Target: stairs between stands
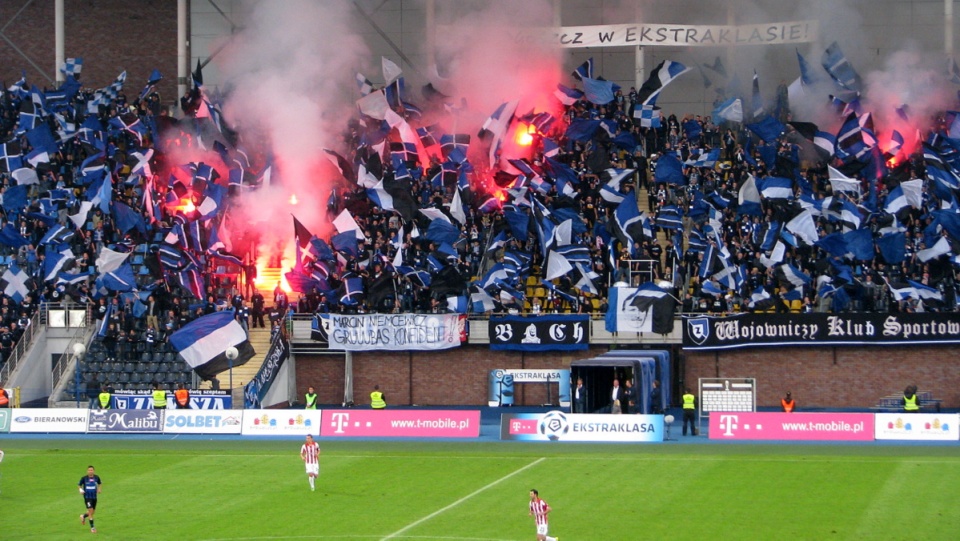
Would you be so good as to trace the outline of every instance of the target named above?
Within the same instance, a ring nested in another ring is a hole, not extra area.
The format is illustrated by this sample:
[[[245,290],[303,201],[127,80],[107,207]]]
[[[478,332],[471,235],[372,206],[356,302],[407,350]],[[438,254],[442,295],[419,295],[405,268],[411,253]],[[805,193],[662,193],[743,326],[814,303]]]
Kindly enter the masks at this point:
[[[254,378],[262,365],[270,346],[270,328],[249,328],[249,340],[257,354],[244,365],[233,368],[233,395],[236,400],[238,395],[236,391],[238,389],[241,400],[243,386]],[[230,386],[230,374],[228,370],[217,375],[222,390],[228,390]],[[205,381],[200,384],[200,389],[208,389],[212,387],[210,381]]]

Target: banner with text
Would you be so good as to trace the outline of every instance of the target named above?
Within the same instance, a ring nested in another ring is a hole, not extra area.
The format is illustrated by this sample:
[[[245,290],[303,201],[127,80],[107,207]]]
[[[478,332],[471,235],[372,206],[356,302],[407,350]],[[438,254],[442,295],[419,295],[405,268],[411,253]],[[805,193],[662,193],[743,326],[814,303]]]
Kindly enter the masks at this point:
[[[89,410],[87,433],[119,433],[130,432],[145,433],[162,432],[162,427],[164,410],[122,409],[108,409],[104,410]]]
[[[216,410],[232,409],[232,397],[225,391],[204,390],[190,393],[191,409]],[[112,403],[115,409],[154,409],[152,391],[118,391],[112,394]],[[176,409],[176,404],[173,392],[167,391],[167,409]]]
[[[748,412],[726,413],[715,412],[709,416],[709,438],[723,440],[854,441],[872,441],[874,437],[873,430],[873,413],[788,413],[764,412],[756,413]]]
[[[309,434],[319,436],[321,417],[321,410],[261,409],[263,410],[243,410],[243,416],[241,434],[249,436],[262,436],[293,435],[304,436]]]
[[[476,410],[369,410],[356,409],[352,410],[324,410],[324,422],[319,435],[326,437],[406,437],[429,438],[478,438],[480,429],[480,412]]]
[[[239,410],[215,411],[173,410],[167,410],[164,416],[163,433],[211,434],[240,434],[243,412]]]
[[[557,350],[583,350],[588,348],[588,335],[589,315],[570,315],[518,316],[490,317],[488,331],[491,350],[542,351]]]
[[[798,314],[745,314],[722,317],[685,317],[683,323],[683,346],[685,350],[714,350],[762,346],[836,346],[950,344],[960,344],[960,313],[945,312],[941,313],[852,313],[832,314],[820,313]]]
[[[715,46],[793,44],[815,42],[818,38],[819,23],[815,19],[750,25],[687,25],[644,23],[563,27],[554,35],[554,44],[564,48],[608,47],[623,46]]]
[[[540,441],[580,441],[603,442],[663,442],[663,415],[568,414],[560,411],[551,411],[544,414],[535,413],[505,414],[501,415],[501,440]]]
[[[6,408],[2,408],[0,411],[0,433],[6,433],[10,431],[10,427],[11,419],[10,409]]]
[[[875,415],[875,439],[880,440],[908,440],[931,441],[960,441],[960,430],[958,430],[958,421],[960,421],[960,414],[923,414],[917,413],[911,414],[895,413],[897,414],[879,413]]]
[[[263,363],[254,378],[244,386],[244,409],[256,409],[260,408],[262,400],[266,395],[283,364],[289,355],[289,343],[282,333],[277,333],[273,340]]]
[[[351,351],[390,350],[398,351],[417,350],[442,350],[460,346],[466,339],[466,316],[459,314],[384,314],[350,315],[330,314],[329,341],[329,348]]]
[[[10,432],[19,433],[23,432],[30,433],[82,433],[87,431],[88,409],[59,408],[55,409],[40,408],[36,409],[25,408],[11,410]]]

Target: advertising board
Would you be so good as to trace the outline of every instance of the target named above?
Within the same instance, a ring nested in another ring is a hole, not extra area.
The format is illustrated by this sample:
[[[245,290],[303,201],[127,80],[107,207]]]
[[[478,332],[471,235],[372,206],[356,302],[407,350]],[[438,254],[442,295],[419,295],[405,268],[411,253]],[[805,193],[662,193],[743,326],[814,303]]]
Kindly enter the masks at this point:
[[[324,410],[324,421],[319,435],[326,437],[406,437],[429,438],[479,438],[480,422],[480,412],[476,410],[354,410]]]
[[[710,415],[709,424],[709,438],[723,440],[772,440],[809,441],[873,441],[873,413],[808,413],[746,412],[715,412]]]
[[[663,442],[663,415],[568,414],[560,411],[551,411],[544,414],[535,413],[503,414],[501,418],[501,440],[537,441],[579,441],[602,442]]]

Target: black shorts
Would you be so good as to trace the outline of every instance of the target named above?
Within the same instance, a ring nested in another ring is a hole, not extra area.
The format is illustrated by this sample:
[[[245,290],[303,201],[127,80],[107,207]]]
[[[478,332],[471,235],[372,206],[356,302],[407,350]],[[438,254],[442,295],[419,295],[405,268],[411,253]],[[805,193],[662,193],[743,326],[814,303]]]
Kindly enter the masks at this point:
[[[84,500],[86,508],[95,510],[97,506],[97,498],[86,498],[85,496]]]

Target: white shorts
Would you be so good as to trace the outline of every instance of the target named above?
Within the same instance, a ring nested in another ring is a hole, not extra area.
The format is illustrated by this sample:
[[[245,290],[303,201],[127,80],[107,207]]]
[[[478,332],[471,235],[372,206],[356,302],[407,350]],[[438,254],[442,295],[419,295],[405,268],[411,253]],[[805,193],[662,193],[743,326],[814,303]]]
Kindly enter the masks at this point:
[[[547,535],[548,533],[548,526],[547,524],[543,524],[541,525],[537,525],[537,535]]]
[[[306,474],[319,475],[319,463],[306,463],[305,465],[306,469]]]

